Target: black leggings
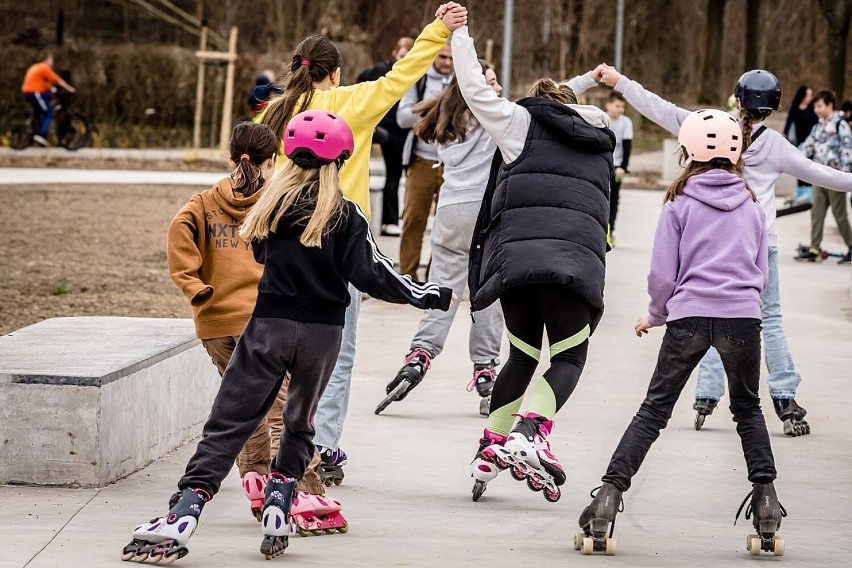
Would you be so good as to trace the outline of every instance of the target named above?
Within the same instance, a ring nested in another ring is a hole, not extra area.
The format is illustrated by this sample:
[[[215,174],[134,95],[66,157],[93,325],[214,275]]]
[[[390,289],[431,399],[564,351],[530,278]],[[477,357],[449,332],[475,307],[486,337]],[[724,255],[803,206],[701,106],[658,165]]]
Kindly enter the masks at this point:
[[[566,287],[558,285],[528,285],[509,289],[501,296],[500,300],[511,345],[508,359],[499,374],[492,393],[488,429],[496,434],[507,435],[512,426],[514,414],[519,412],[524,395],[539,363],[544,331],[546,330],[550,347],[550,367],[531,395],[526,411],[552,419],[574,391],[586,361],[592,311],[589,305]]]

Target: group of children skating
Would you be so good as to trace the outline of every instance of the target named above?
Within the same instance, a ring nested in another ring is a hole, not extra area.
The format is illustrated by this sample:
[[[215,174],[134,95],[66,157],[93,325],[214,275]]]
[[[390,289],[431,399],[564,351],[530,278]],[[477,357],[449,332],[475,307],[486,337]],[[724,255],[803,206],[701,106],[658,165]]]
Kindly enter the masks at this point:
[[[773,74],[757,69],[741,76],[735,92],[741,120],[717,110],[686,111],[666,102],[605,64],[564,84],[541,78],[517,104],[502,97],[492,68],[478,59],[464,8],[452,2],[442,5],[407,55],[382,79],[340,88],[340,53],[327,38],[312,35],[296,48],[283,94],[269,104],[259,122],[237,125],[229,148],[233,175],[193,199],[178,215],[169,231],[169,265],[174,279],[193,306],[198,334],[222,374],[222,383],[200,441],[170,502],[168,514],[136,527],[121,559],[169,563],[184,556],[204,505],[215,495],[235,460],[263,533],[261,551],[268,559],[284,552],[292,535],[346,530],[339,503],[323,494],[322,459],[314,445],[314,433],[329,420],[317,411],[328,399],[337,439],[323,449],[334,455],[347,404],[360,290],[380,299],[426,309],[405,366],[420,368],[399,375],[387,388],[399,401],[417,385],[441,349],[467,280],[474,320],[470,347],[475,371],[471,387],[479,391],[487,424],[471,466],[474,501],[504,468],[550,501],[558,500],[567,475],[548,444],[556,415],[574,391],[584,367],[590,339],[602,317],[616,140],[608,114],[577,102],[577,94],[601,82],[617,89],[632,106],[679,137],[684,170],[667,192],[655,236],[648,285],[651,303],[634,328],[638,337],[663,324],[667,328],[646,398],[619,444],[591,504],[582,513],[575,548],[615,554],[614,521],[632,479],[669,417],[693,369],[701,365],[698,397],[712,409],[723,393],[725,375],[753,490],[743,503],[757,533],[748,537],[749,552],[784,554],[783,540],[774,537],[784,513],[772,486],[777,473],[758,395],[762,331],[773,401],[789,435],[802,435],[805,411],[794,401],[799,378],[788,352],[780,319],[773,183],[783,171],[822,186],[852,191],[852,177],[808,161],[762,121],[780,104],[780,86]],[[451,35],[456,77],[446,93],[419,108],[418,136],[437,143],[446,174],[433,233],[432,284],[399,275],[374,242],[367,222],[370,134],[385,112],[421,77]],[[522,404],[542,355],[544,332],[548,336],[550,366]],[[511,345],[508,360],[496,373],[503,322]]]

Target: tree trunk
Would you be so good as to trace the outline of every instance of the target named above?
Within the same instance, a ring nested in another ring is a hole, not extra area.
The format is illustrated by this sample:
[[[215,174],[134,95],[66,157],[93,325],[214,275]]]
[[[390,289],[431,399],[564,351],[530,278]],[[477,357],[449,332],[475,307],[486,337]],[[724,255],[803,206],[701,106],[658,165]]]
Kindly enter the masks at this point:
[[[849,36],[850,20],[852,13],[852,0],[819,0],[819,5],[828,25],[828,85],[837,95],[838,101],[842,101],[844,97],[847,41]]]
[[[722,53],[722,42],[724,15],[726,0],[708,0],[708,5],[706,29],[705,58],[702,76],[702,86],[699,98],[701,104],[717,104],[719,100],[719,88],[721,75]]]
[[[745,70],[755,69],[761,67],[760,58],[760,30],[761,0],[747,0],[746,11],[745,63]]]

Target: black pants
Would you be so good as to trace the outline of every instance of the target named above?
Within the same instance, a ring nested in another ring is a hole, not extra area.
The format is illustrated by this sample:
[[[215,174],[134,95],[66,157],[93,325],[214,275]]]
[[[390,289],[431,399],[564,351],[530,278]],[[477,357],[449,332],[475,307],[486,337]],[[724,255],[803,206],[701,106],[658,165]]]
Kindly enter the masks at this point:
[[[405,139],[391,132],[390,139],[385,143],[381,145],[386,172],[386,176],[383,191],[382,225],[398,225],[400,221],[398,190],[403,169],[402,162],[402,156]]]
[[[550,285],[529,285],[509,289],[500,298],[511,346],[507,361],[500,371],[493,390],[490,408],[493,416],[489,421],[489,429],[503,435],[511,425],[512,414],[517,413],[540,359],[544,331],[546,330],[550,347],[550,368],[544,373],[544,382],[537,386],[526,409],[550,419],[566,402],[574,390],[584,367],[588,350],[589,325],[592,317],[588,304],[564,286]]]
[[[271,469],[291,478],[301,479],[314,452],[313,438],[314,434],[313,419],[318,403],[333,370],[340,347],[342,326],[308,323],[279,318],[260,318],[252,317],[241,336],[227,368],[197,449],[187,465],[185,474],[178,483],[179,488],[202,488],[214,496],[233,465],[235,459],[261,420],[265,417],[276,398],[287,371],[291,373],[288,396],[283,413],[284,427],[278,452]]]
[[[645,399],[614,453],[603,481],[611,483],[624,492],[628,489],[646,454],[669,420],[676,402],[689,377],[711,345],[715,347],[720,354],[729,382],[730,407],[741,442],[748,470],[748,479],[755,483],[770,483],[777,477],[769,437],[760,405],[759,390],[761,346],[761,320],[746,318],[727,319],[699,317],[690,317],[668,322],[654,373]]]
[[[616,177],[612,177],[610,185],[610,197],[609,202],[610,206],[609,219],[610,233],[614,234],[619,204],[620,189],[623,181],[616,181]]]

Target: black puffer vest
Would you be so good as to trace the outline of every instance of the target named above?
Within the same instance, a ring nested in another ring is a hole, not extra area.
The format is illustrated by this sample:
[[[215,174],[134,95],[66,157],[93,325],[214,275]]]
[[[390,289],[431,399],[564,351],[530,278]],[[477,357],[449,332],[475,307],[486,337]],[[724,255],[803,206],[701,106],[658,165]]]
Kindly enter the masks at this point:
[[[547,99],[529,97],[517,102],[530,112],[532,119],[524,150],[515,161],[506,165],[497,151],[472,240],[469,273],[472,311],[481,310],[495,302],[509,288],[533,284],[562,284],[584,299],[593,309],[592,331],[602,317],[607,227],[609,211],[609,186],[613,171],[612,153],[616,138],[611,130],[591,126],[570,107]]]

